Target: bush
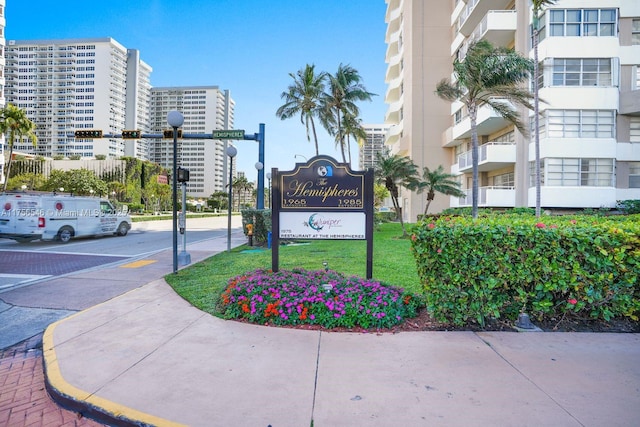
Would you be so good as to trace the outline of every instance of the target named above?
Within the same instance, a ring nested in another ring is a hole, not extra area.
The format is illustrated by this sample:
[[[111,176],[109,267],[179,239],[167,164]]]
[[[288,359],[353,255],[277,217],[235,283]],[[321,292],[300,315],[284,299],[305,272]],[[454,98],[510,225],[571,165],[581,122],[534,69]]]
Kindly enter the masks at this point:
[[[267,242],[268,236],[268,232],[272,230],[271,215],[271,209],[265,209],[261,210],[250,208],[241,210],[243,229],[246,236],[248,233],[247,224],[251,224],[254,226],[253,233],[255,244],[263,244]]]
[[[624,214],[640,214],[640,200],[621,200],[617,201],[616,208]]]
[[[525,216],[501,215],[473,220],[467,217],[443,217],[435,221],[418,223],[412,231],[412,248],[430,312],[438,320],[461,325],[473,320],[483,325],[486,319],[504,317],[515,319],[519,312],[525,312],[542,321],[573,315],[608,320],[614,317],[626,316],[636,320],[640,305],[640,295],[638,279],[640,275],[640,216],[620,217],[555,217],[542,220]]]

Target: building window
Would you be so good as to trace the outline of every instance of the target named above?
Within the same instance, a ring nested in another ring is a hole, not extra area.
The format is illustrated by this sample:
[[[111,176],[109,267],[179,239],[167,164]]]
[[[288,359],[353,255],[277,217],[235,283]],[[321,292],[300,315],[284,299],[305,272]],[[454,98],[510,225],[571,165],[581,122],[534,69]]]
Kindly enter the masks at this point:
[[[640,117],[632,116],[630,118],[630,142],[633,143],[640,143]]]
[[[633,19],[632,22],[632,44],[635,45],[640,45],[640,19]]]
[[[612,82],[612,67],[610,58],[594,58],[574,59],[554,58],[553,63],[553,86],[611,86]]]
[[[640,162],[629,162],[629,188],[640,188]]]
[[[513,172],[493,176],[492,179],[494,188],[495,187],[514,187],[515,185],[515,176]]]
[[[546,160],[544,180],[546,186],[578,186],[601,187],[608,187],[613,186],[613,170],[614,163],[613,159],[586,159],[564,158],[549,158]]]
[[[614,111],[610,110],[547,110],[544,123],[540,128],[540,135],[550,138],[614,138],[615,134]]]
[[[549,36],[554,37],[577,36],[617,36],[617,9],[553,9],[549,11]]]

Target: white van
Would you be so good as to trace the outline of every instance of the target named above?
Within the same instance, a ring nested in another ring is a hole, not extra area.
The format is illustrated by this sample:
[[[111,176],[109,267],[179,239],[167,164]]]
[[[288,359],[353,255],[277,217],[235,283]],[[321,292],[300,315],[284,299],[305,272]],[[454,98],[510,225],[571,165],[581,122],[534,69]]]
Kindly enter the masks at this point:
[[[23,193],[8,193],[0,195],[0,238],[7,238],[22,242],[26,242],[39,239],[45,241],[55,240],[65,243],[75,237],[107,235],[114,235],[125,236],[131,228],[131,219],[126,211],[117,211],[110,201],[95,197],[81,197],[68,195]]]

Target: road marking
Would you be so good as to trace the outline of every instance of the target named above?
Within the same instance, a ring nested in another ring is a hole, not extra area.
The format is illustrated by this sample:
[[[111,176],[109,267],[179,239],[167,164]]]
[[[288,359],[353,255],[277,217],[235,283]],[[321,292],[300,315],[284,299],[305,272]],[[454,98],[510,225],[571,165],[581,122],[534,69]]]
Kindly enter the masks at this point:
[[[137,268],[141,267],[157,262],[156,260],[141,260],[133,262],[126,264],[124,264],[119,267],[123,268]]]

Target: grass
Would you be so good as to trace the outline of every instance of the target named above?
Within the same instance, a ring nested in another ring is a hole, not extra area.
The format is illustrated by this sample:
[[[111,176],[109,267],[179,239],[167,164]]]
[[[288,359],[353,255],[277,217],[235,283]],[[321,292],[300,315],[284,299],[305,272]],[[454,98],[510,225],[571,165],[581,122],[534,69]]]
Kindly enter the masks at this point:
[[[257,269],[271,269],[271,249],[256,250],[245,245],[216,255],[201,262],[164,277],[179,295],[196,307],[214,315],[220,315],[218,304],[221,295],[227,286],[229,279]],[[310,270],[324,270],[323,262],[328,262],[328,268],[348,276],[366,277],[366,241],[334,240],[330,241],[318,240],[299,242],[306,244],[280,246],[279,255],[279,270],[288,270],[299,268]],[[417,273],[415,261],[410,251],[410,240],[402,237],[402,229],[398,223],[385,223],[378,227],[374,234],[373,280],[404,289],[405,291],[420,294],[421,290]]]

